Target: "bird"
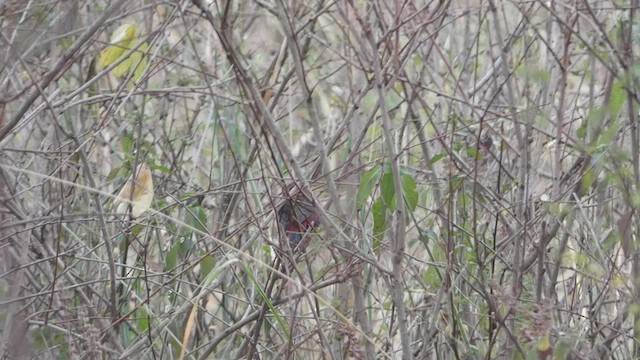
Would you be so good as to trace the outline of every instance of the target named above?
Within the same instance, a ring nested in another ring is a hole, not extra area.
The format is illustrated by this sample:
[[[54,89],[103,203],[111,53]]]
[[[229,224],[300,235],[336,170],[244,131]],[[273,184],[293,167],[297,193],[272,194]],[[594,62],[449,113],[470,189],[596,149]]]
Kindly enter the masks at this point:
[[[135,173],[135,181],[133,173],[115,198],[113,205],[116,209],[116,214],[122,215],[126,214],[131,203],[131,213],[132,217],[138,217],[145,213],[150,207],[153,197],[153,183],[151,170],[146,164],[142,163],[137,166]]]
[[[294,250],[298,247],[308,232],[315,230],[318,224],[318,215],[315,206],[310,198],[301,191],[289,197],[278,209],[278,221],[281,227],[284,231],[287,237],[290,248]],[[289,186],[290,190],[293,186]]]

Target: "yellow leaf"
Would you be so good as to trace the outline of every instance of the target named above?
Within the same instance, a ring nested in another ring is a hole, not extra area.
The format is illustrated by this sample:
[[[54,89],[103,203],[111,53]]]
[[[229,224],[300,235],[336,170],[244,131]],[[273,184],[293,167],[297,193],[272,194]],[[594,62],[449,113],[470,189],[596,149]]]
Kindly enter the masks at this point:
[[[134,60],[132,55],[132,63],[131,61],[132,66],[137,66],[134,71],[133,82],[139,79],[146,67],[148,62],[148,57],[144,53],[148,49],[148,45],[149,44],[145,43],[140,46],[139,50],[133,55],[138,55],[136,59]]]
[[[130,57],[122,62],[117,66],[113,70],[114,75],[121,77],[127,73],[133,70],[134,72],[133,81],[137,80],[141,75],[147,64],[148,60],[147,56],[144,55],[144,53],[148,48],[148,43],[143,43],[145,44],[140,45],[137,50],[132,53]],[[132,69],[135,67],[135,70]]]
[[[126,214],[131,207],[131,213],[133,217],[138,217],[149,209],[153,199],[153,183],[151,170],[149,168],[144,162],[138,165],[136,172],[136,178],[134,179],[132,174],[123,187],[114,201],[114,206],[118,215]]]
[[[102,68],[107,67],[115,62],[130,49],[129,45],[136,36],[137,32],[137,28],[135,24],[124,24],[115,30],[111,37],[110,45],[101,52],[99,60],[99,64]]]
[[[179,359],[181,360],[184,359],[186,353],[188,341],[192,331],[194,327],[195,320],[195,316],[197,312],[198,306],[196,301],[193,306],[188,318],[185,328],[183,339],[182,346]]]
[[[129,69],[131,65],[133,55],[122,62],[112,70],[113,74],[119,77],[123,76]]]

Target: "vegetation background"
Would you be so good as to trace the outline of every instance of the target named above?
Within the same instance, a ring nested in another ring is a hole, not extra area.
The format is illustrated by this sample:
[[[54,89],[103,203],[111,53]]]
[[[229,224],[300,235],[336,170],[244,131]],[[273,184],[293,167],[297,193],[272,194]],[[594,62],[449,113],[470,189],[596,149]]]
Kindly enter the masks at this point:
[[[0,358],[79,359],[356,359],[636,358],[640,352],[640,243],[640,150],[638,118],[640,82],[638,0],[424,0],[317,1],[269,0],[237,1],[9,0],[0,4]],[[290,252],[274,216],[290,185],[311,194],[322,223],[302,248]],[[143,217],[114,216],[111,205],[119,188],[141,161],[153,170],[154,201]]]

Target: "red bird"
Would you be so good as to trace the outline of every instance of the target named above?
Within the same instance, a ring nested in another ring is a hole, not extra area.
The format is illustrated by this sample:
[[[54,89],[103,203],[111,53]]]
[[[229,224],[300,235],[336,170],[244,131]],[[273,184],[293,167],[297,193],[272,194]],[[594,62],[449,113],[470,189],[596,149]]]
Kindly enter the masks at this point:
[[[291,249],[294,250],[302,241],[307,233],[315,229],[318,223],[318,215],[311,199],[301,192],[299,192],[289,198],[278,210],[278,221],[287,236]]]

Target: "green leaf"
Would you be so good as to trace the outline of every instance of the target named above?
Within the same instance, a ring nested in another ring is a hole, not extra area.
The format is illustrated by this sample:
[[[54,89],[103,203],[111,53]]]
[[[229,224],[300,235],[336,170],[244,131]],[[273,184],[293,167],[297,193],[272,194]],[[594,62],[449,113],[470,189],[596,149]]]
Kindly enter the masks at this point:
[[[395,195],[395,190],[392,172],[389,171],[384,173],[382,180],[381,193],[383,202],[385,207],[391,211],[395,210],[395,205],[394,201]]]
[[[402,189],[407,208],[412,213],[414,212],[417,206],[418,202],[419,195],[416,189],[416,184],[414,180],[412,175],[408,174],[403,174],[401,178],[402,184]]]
[[[135,312],[134,318],[136,319],[137,326],[136,331],[140,332],[144,332],[148,329],[149,323],[148,319],[149,319],[146,307],[144,306],[139,306]]]
[[[438,272],[437,268],[433,266],[431,266],[427,268],[427,269],[423,274],[422,279],[425,284],[425,285],[430,286],[434,288],[438,288],[442,286],[442,282],[441,277]]]
[[[446,152],[441,152],[443,153],[437,154],[430,159],[427,164],[429,166],[430,166],[436,163],[446,157]]]
[[[372,207],[373,219],[373,230],[374,242],[373,247],[375,251],[378,247],[386,230],[386,209],[382,203],[381,198],[378,198],[374,203]]]
[[[132,341],[135,336],[133,332],[132,333],[131,328],[129,324],[125,322],[121,328],[120,329],[122,338],[122,342],[127,345],[130,345]],[[129,309],[125,306],[124,305],[122,311],[126,313]]]
[[[153,170],[157,170],[166,174],[171,174],[172,170],[166,167],[167,166],[159,165],[155,165],[154,167],[153,165]]]
[[[583,140],[586,138],[587,130],[587,122],[583,122],[577,129],[576,132],[576,136],[581,139]]]
[[[179,242],[180,248],[179,254],[183,256],[187,254],[192,248],[194,243],[192,237],[194,233],[198,236],[202,236],[203,233],[208,233],[207,228],[207,218],[206,213],[201,205],[197,204],[191,204],[186,209],[184,221],[185,225],[181,227],[180,234],[182,236]]]
[[[425,246],[428,246],[428,242],[431,241],[436,241],[438,237],[437,236],[437,235],[432,229],[428,228],[421,228],[420,235],[420,241],[424,243]]]
[[[205,255],[204,257],[205,251],[201,251],[201,256],[203,256],[202,260],[200,262],[200,268],[199,277],[201,282],[202,282],[215,266],[215,260],[213,256],[209,255]]]
[[[451,181],[450,185],[450,189],[451,191],[455,191],[458,190],[463,183],[463,178],[461,177],[454,177]]]
[[[571,351],[572,346],[568,343],[566,339],[562,338],[560,338],[560,340],[556,342],[553,354],[553,359],[562,360],[568,359]]]
[[[107,176],[107,180],[111,181],[115,179],[119,173],[121,169],[121,167],[116,167],[112,169]]]
[[[612,120],[607,128],[601,135],[598,139],[597,144],[600,145],[605,145],[607,146],[611,144],[614,139],[618,134],[622,124],[618,121]],[[596,149],[597,152],[600,149]]]
[[[466,149],[467,155],[468,153],[469,158],[473,159],[477,159],[481,160],[482,159],[477,157],[480,155],[475,147],[467,147]]]
[[[418,203],[419,195],[416,189],[416,183],[412,176],[406,169],[402,168],[400,181],[403,194],[406,205],[410,212],[414,212]],[[390,171],[384,171],[381,184],[381,196],[385,207],[391,211],[395,210],[396,206],[396,201],[395,203],[396,196],[394,179],[390,169],[387,169]]]
[[[165,260],[164,269],[165,271],[169,271],[173,269],[177,266],[178,260],[178,255],[180,250],[181,244],[177,241],[171,248],[167,254]]]
[[[535,348],[530,348],[526,355],[526,360],[537,360],[539,359],[537,349]],[[516,356],[516,360],[517,359],[520,357]],[[515,354],[518,355],[519,355],[519,353]]]
[[[586,119],[587,125],[587,129],[590,131],[584,131],[587,133],[601,129],[606,115],[606,108],[603,106],[597,106],[590,109]]]
[[[131,134],[128,134],[122,137],[122,148],[124,153],[127,154],[131,154],[132,151],[131,150],[133,142],[133,138]]]
[[[380,180],[382,173],[382,167],[378,165],[365,172],[361,180],[356,198],[356,203],[359,210],[361,210],[366,204],[368,199],[371,195],[375,186],[377,186]]]
[[[185,257],[193,247],[194,243],[191,235],[180,237],[178,242],[179,248],[179,255]]]
[[[146,152],[147,154],[151,154],[155,155],[156,153],[156,151],[154,146],[155,145],[150,142],[145,140],[145,141],[142,142],[142,147]]]
[[[612,87],[610,100],[609,103],[609,108],[611,116],[611,119],[615,119],[618,117],[627,98],[625,89],[622,82],[618,80],[614,82]]]
[[[200,235],[203,233],[207,234],[207,217],[205,212],[202,206],[195,204],[193,204],[187,207],[184,221],[188,228],[190,232],[194,230]]]
[[[249,278],[251,282],[264,302],[270,310],[277,322],[280,327],[280,329],[284,335],[285,339],[290,340],[290,333],[288,329],[287,323],[281,314],[278,308],[273,304],[271,299],[267,295],[264,291],[263,287],[261,282],[257,281],[253,274],[253,272],[246,262],[241,262],[241,264]]]
[[[224,272],[226,268],[241,261],[235,257],[231,258],[218,266],[212,269],[204,278],[201,285],[204,289],[205,288],[210,285],[215,279],[220,277]]]

